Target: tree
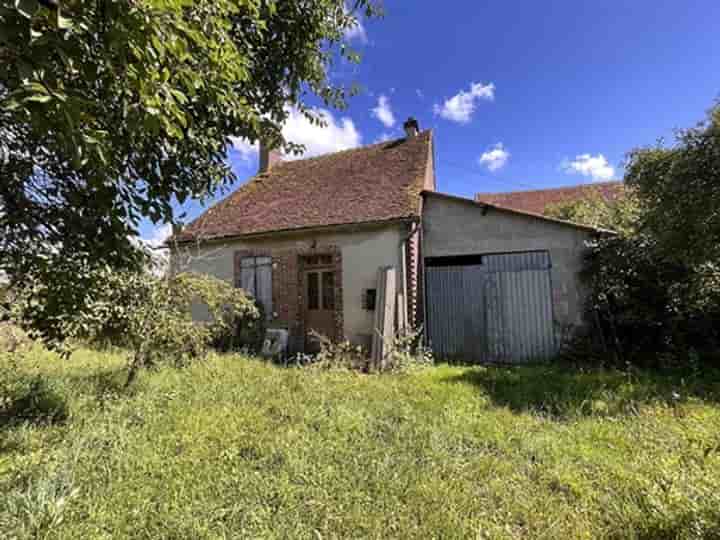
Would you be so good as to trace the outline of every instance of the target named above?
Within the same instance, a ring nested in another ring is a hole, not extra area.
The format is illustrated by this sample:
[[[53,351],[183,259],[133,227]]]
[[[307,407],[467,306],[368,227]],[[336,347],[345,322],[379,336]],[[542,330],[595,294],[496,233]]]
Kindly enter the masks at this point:
[[[243,137],[252,142],[262,139],[296,151],[299,147],[283,139],[279,129],[292,106],[317,121],[308,103],[316,95],[329,106],[343,107],[352,89],[331,85],[327,76],[333,61],[359,59],[345,44],[344,34],[358,23],[358,15],[373,16],[378,12],[371,0],[354,0],[350,11],[343,0],[286,1],[266,0],[42,0],[2,0],[0,10],[0,264],[13,280],[38,267],[46,269],[60,259],[84,257],[118,267],[137,267],[141,258],[130,240],[143,217],[156,222],[174,222],[171,202],[205,197],[234,179],[224,157],[231,137]]]
[[[590,246],[584,270],[589,292],[588,306],[604,343],[612,343],[617,361],[656,366],[666,363],[687,363],[691,350],[708,362],[718,362],[717,352],[720,347],[720,107],[716,107],[705,121],[694,128],[678,131],[675,146],[639,149],[630,153],[625,178],[631,197],[627,206],[595,200],[580,201],[563,209],[564,217],[581,221],[590,216],[597,217],[606,227],[620,231],[620,235],[597,240]]]
[[[624,235],[631,234],[637,227],[640,211],[640,205],[636,195],[633,190],[625,188],[621,196],[611,200],[602,197],[595,190],[589,190],[582,198],[558,204],[550,205],[545,209],[544,214],[548,216],[610,230]]]
[[[715,105],[705,121],[692,128],[677,131],[675,145],[668,147],[660,145],[653,148],[638,149],[630,153],[627,167],[626,182],[635,189],[645,205],[641,227],[656,238],[668,257],[693,266],[720,263],[720,105]]]

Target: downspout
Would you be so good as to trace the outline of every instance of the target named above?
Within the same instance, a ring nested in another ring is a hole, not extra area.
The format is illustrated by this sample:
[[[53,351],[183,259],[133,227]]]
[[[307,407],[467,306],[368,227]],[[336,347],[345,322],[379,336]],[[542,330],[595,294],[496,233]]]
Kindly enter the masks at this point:
[[[425,266],[424,262],[423,249],[424,238],[423,237],[423,228],[422,221],[419,228],[418,249],[418,280],[420,281],[421,285],[419,293],[422,298],[422,327],[423,336],[422,338],[426,347],[430,347],[429,338],[427,330],[427,306],[426,283]]]
[[[401,279],[402,286],[403,304],[401,307],[404,313],[404,320],[406,327],[409,320],[409,313],[408,274],[408,260],[407,256],[408,250],[408,244],[413,236],[419,232],[418,221],[413,221],[410,230],[402,239],[400,243]],[[406,328],[401,329],[406,331]]]

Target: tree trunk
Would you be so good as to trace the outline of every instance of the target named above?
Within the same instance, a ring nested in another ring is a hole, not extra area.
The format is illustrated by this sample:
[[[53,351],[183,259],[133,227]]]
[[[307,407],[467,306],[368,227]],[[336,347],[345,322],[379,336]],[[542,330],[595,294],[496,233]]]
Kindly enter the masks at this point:
[[[145,364],[144,360],[144,356],[141,351],[137,351],[134,355],[132,360],[128,368],[128,377],[125,384],[125,390],[132,384],[136,377],[138,372],[143,366]]]

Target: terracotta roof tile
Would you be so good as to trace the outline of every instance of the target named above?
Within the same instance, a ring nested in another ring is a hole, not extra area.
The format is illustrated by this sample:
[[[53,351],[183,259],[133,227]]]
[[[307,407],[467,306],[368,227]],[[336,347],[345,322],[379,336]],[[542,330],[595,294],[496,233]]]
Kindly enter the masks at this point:
[[[180,242],[201,238],[206,239],[343,224],[375,222],[417,217],[419,213],[420,194],[423,189],[432,138],[432,132],[428,130],[411,139],[399,139],[312,158],[278,163],[267,172],[257,175],[222,201],[210,208],[174,238]]]
[[[597,194],[605,200],[614,200],[623,195],[624,191],[624,183],[619,181],[597,183],[569,186],[539,190],[521,191],[501,193],[479,193],[474,197],[477,201],[517,210],[538,214],[543,214],[548,206],[575,201],[592,194]]]

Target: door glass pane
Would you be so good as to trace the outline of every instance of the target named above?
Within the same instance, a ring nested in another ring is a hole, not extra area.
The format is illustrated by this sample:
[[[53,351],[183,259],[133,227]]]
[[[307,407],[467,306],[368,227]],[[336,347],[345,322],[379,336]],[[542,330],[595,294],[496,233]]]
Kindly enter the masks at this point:
[[[322,283],[323,309],[328,310],[335,310],[335,303],[334,272],[322,272]]]
[[[315,310],[319,309],[319,274],[316,272],[312,272],[307,274],[307,294],[308,310]]]

